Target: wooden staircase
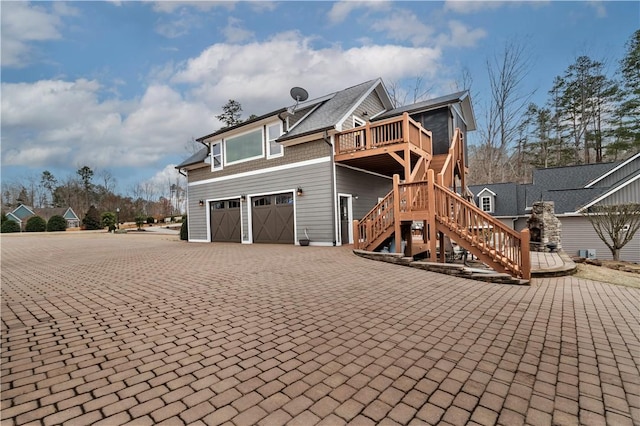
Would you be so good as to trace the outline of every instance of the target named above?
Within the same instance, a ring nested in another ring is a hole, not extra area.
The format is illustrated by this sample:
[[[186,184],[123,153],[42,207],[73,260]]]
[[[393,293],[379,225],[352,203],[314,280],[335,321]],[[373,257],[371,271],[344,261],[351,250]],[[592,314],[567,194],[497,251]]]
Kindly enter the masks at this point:
[[[448,237],[496,271],[509,274],[526,280],[530,279],[529,236],[527,229],[519,234],[456,193],[458,183],[463,191],[466,187],[464,154],[462,133],[457,129],[447,154],[431,155],[431,148],[427,147],[424,140],[420,140],[420,150],[424,152],[416,161],[405,161],[403,170],[404,180],[400,181],[400,174],[393,174],[393,189],[360,220],[354,222],[354,248],[373,252],[392,239],[395,243],[396,252],[400,252],[401,241],[406,242],[405,255],[412,256],[427,252],[429,260],[445,262],[444,249],[438,255],[438,247],[444,247],[444,236]],[[412,225],[419,222],[423,224],[420,239],[416,241]],[[395,135],[398,142],[393,143],[411,142]],[[366,151],[358,155],[361,160],[366,158]]]

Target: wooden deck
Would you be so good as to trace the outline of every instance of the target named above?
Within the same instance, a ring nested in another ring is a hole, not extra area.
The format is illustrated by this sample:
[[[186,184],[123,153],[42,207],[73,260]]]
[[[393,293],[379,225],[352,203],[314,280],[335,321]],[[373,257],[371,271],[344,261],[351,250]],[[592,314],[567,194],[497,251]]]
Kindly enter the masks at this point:
[[[444,236],[448,237],[498,271],[526,279],[530,279],[529,239],[528,230],[519,233],[509,228],[458,194],[457,190],[466,188],[465,176],[466,172],[462,134],[458,128],[455,133],[448,153],[444,155],[432,156],[431,133],[423,128],[406,114],[402,116],[351,129],[336,135],[335,161],[370,171],[393,176],[393,190],[360,220],[353,223],[355,248],[373,251],[392,238],[398,248],[400,240],[406,242],[405,254],[409,256],[427,252],[432,261],[445,261],[444,250],[438,257],[436,247],[444,247]],[[422,234],[417,239],[412,224],[422,222]]]

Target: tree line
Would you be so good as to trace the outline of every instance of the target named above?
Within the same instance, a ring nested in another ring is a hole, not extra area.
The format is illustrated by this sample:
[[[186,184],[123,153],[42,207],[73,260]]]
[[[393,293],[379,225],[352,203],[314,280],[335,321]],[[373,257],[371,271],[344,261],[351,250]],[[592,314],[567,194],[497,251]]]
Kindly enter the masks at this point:
[[[6,214],[21,204],[37,208],[62,207],[71,207],[82,220],[92,208],[100,215],[105,212],[116,212],[119,208],[118,219],[122,222],[134,222],[138,216],[151,217],[159,219],[181,215],[186,198],[185,183],[177,176],[175,180],[166,182],[161,188],[149,182],[140,183],[130,186],[128,195],[116,194],[116,179],[109,170],[96,171],[86,165],[79,168],[74,174],[58,180],[50,171],[45,170],[39,175],[12,182],[2,182],[2,213]]]
[[[531,64],[526,47],[516,42],[508,43],[499,55],[486,61],[490,87],[489,100],[484,107],[484,116],[479,130],[480,142],[469,147],[470,183],[529,182],[533,169],[614,161],[627,158],[640,150],[640,30],[637,30],[626,43],[625,56],[618,61],[613,73],[609,73],[606,61],[585,55],[580,56],[559,75],[554,80],[547,92],[547,99],[542,105],[531,102],[533,92],[527,92],[523,89]]]

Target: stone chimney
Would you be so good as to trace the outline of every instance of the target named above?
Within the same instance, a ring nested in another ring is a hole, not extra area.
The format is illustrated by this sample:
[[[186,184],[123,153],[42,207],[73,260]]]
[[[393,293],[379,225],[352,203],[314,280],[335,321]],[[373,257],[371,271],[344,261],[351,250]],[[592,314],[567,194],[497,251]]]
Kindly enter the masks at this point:
[[[550,201],[540,201],[534,203],[532,207],[532,213],[531,217],[528,221],[529,228],[534,231],[536,224],[539,231],[539,240],[536,248],[540,251],[545,251],[549,250],[551,246],[555,245],[555,249],[559,250],[562,248],[561,241],[561,223],[554,213],[554,202]],[[534,244],[531,248],[534,249]]]

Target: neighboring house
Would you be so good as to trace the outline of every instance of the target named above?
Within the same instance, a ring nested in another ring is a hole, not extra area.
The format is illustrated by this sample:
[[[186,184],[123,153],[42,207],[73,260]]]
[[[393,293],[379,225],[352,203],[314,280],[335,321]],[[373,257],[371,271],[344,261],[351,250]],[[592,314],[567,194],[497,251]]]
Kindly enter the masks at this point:
[[[80,227],[80,220],[71,207],[65,208],[35,208],[21,204],[6,215],[8,219],[18,223],[23,231],[29,218],[33,216],[39,216],[48,222],[51,217],[57,215],[64,217],[67,222],[67,228]]]
[[[297,244],[308,236],[311,245],[333,245],[354,244],[355,248],[373,251],[385,248],[410,256],[427,255],[435,262],[446,235],[499,271],[528,278],[528,256],[523,255],[520,235],[487,215],[471,224],[461,215],[451,218],[447,209],[439,209],[438,200],[446,199],[460,211],[478,211],[477,207],[457,194],[466,194],[466,134],[476,128],[469,92],[465,91],[394,109],[381,79],[376,79],[315,99],[297,103],[198,138],[205,147],[176,167],[188,180],[188,241],[197,242],[282,243]],[[496,231],[491,242],[476,230],[491,225]]]
[[[554,202],[555,213],[561,223],[562,249],[570,255],[577,255],[583,250],[595,250],[597,258],[605,260],[612,259],[611,252],[595,233],[591,224],[583,214],[596,205],[610,205],[630,203],[640,203],[640,152],[623,161],[551,168],[534,170],[532,184],[501,183],[469,186],[470,191],[474,194],[476,204],[483,210],[518,231],[527,227],[527,220],[530,216],[532,204],[540,200]],[[640,232],[621,250],[620,259],[640,263]]]

